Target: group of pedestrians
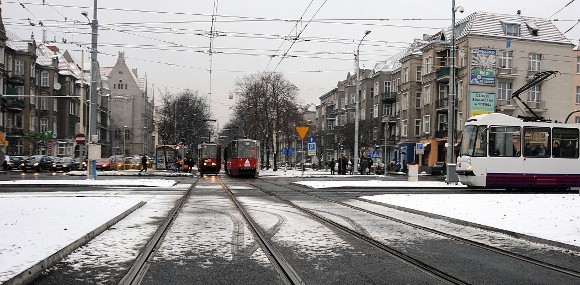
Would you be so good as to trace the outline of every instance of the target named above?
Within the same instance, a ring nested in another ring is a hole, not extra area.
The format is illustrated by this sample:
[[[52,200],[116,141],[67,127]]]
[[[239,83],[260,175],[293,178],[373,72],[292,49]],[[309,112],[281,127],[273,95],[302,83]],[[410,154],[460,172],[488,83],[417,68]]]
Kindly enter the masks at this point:
[[[354,159],[350,159],[350,161],[343,155],[341,158],[340,156],[336,162],[333,157],[329,163],[330,170],[332,175],[336,174],[335,173],[335,168],[337,168],[336,172],[340,175],[346,175],[348,171],[352,175],[354,171]],[[374,162],[373,162],[372,158],[368,157],[362,157],[359,163],[360,171],[361,175],[371,174],[371,169]]]

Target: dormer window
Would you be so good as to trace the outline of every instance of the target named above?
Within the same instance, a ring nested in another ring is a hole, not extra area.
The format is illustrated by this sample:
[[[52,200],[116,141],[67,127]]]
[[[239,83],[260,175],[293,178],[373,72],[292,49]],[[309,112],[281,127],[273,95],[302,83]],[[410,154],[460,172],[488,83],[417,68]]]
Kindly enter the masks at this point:
[[[500,22],[502,23],[502,27],[505,35],[508,36],[519,37],[520,35],[520,25],[519,23],[509,22]]]
[[[528,30],[532,36],[538,36],[539,29],[537,25],[531,22],[526,22],[526,27],[527,25]]]

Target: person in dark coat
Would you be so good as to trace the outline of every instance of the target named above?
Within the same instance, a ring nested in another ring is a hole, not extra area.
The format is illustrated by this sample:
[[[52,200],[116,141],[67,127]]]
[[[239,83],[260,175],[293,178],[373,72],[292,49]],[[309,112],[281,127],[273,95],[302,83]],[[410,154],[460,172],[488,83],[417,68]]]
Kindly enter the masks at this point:
[[[367,165],[368,170],[367,174],[371,174],[371,169],[374,163],[371,157],[368,157],[367,160],[368,160]]]
[[[368,165],[368,161],[364,156],[361,160],[361,162],[360,169],[361,167],[360,174],[362,175],[366,175],[366,173]]]
[[[335,162],[334,158],[332,158],[329,164],[330,169],[331,171],[331,175],[334,175],[335,173]]]
[[[346,156],[343,155],[341,162],[342,173],[340,174],[346,175],[348,161],[346,157]]]
[[[139,172],[145,171],[146,173],[147,171],[147,169],[148,165],[147,167],[148,160],[146,155],[143,155],[141,159],[141,170]]]

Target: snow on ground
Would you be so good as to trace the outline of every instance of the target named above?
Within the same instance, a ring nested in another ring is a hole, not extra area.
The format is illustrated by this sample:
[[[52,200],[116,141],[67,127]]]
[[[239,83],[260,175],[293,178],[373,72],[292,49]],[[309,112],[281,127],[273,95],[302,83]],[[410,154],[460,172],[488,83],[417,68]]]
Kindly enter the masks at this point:
[[[294,183],[318,189],[323,188],[341,188],[346,187],[369,188],[367,187],[376,188],[388,188],[392,187],[403,188],[444,188],[467,187],[461,184],[449,184],[449,185],[444,182],[436,181],[418,181],[414,182],[402,181],[393,181],[371,180],[362,181],[360,180],[345,180],[343,181],[337,180],[333,181],[304,181],[296,182]]]
[[[576,194],[507,194],[495,193],[493,194],[440,194],[436,195],[428,194],[391,194],[361,197],[370,200],[400,206],[444,216],[501,229],[568,244],[580,247],[580,195]]]
[[[70,244],[137,204],[141,201],[134,198],[118,197],[79,197],[52,193],[48,195],[28,195],[19,197],[14,194],[0,195],[0,283],[18,274]]]
[[[129,186],[138,187],[170,187],[176,184],[176,181],[172,180],[162,179],[120,179],[94,180],[90,179],[84,180],[57,180],[20,180],[4,181],[0,181],[0,185],[64,185],[87,186],[124,186],[131,187]]]

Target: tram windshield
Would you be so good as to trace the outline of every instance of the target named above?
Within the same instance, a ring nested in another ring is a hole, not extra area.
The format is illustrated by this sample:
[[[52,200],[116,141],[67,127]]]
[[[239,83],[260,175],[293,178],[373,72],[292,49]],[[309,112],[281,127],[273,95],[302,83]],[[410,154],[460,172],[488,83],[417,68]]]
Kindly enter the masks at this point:
[[[487,155],[487,126],[467,125],[464,131],[462,136],[461,147],[461,155],[482,157]]]
[[[238,148],[238,157],[257,157],[257,146],[256,142],[252,141],[243,141],[239,143]]]
[[[205,157],[217,157],[217,149],[218,151],[217,145],[204,145],[203,150],[202,156]]]

